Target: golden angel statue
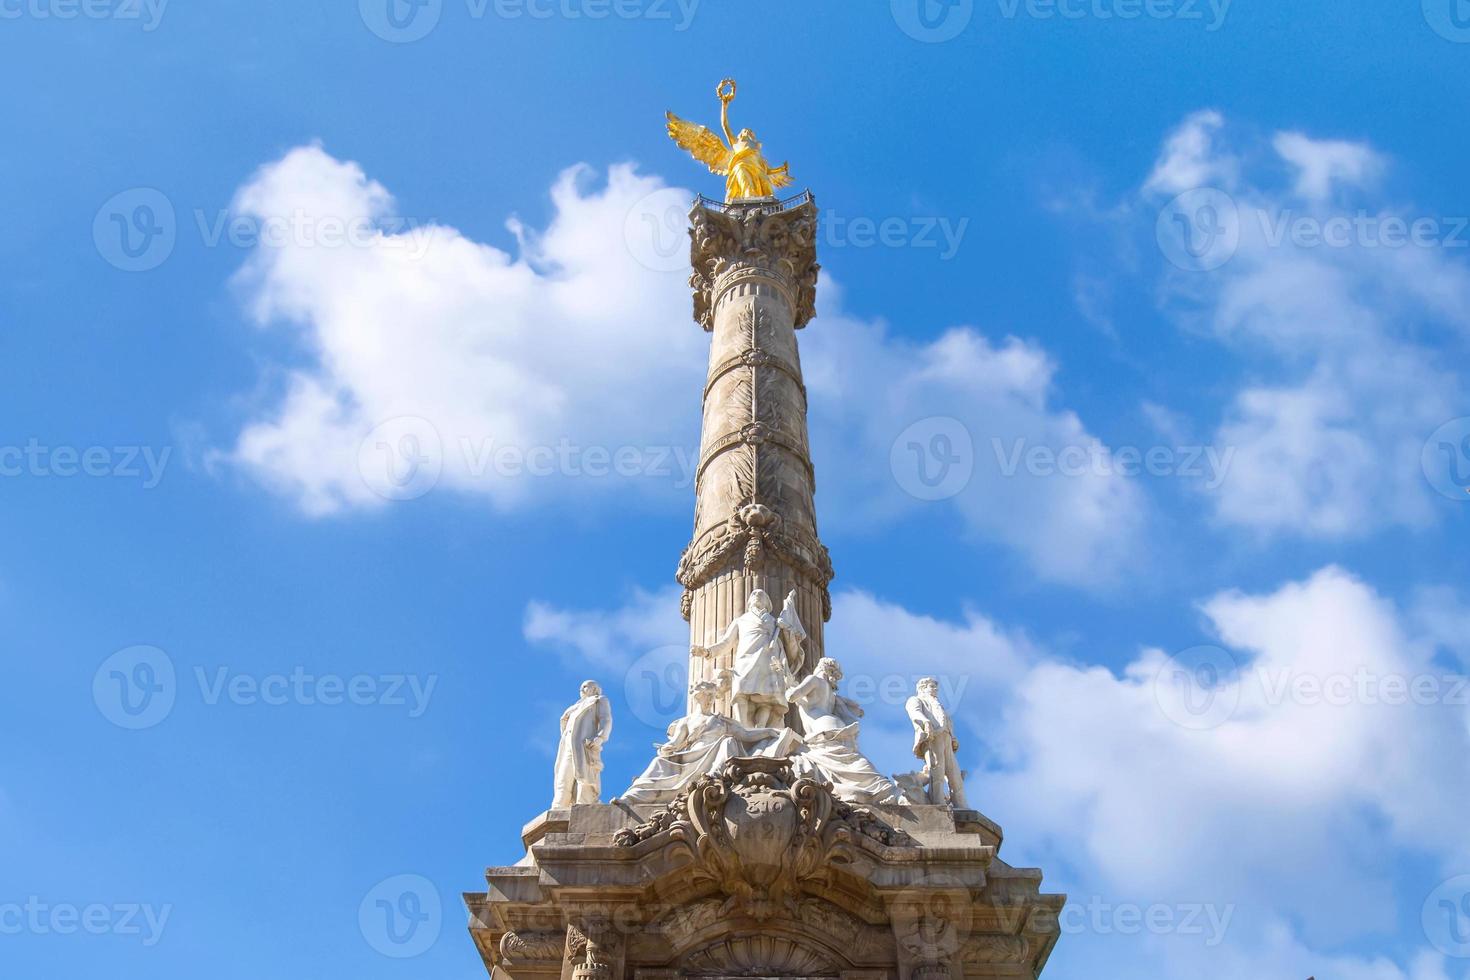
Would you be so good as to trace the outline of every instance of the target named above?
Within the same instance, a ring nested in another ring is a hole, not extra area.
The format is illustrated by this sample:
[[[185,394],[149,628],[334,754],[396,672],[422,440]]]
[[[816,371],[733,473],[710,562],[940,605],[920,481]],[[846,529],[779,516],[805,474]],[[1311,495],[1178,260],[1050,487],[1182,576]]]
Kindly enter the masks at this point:
[[[768,163],[752,130],[743,128],[738,134],[732,134],[728,118],[728,107],[737,92],[734,79],[726,78],[717,86],[717,96],[721,103],[721,119],[725,140],[704,126],[681,119],[671,112],[667,113],[667,129],[670,137],[682,148],[709,167],[712,173],[726,176],[726,202],[732,202],[744,199],[772,197],[776,189],[792,184],[788,163],[773,168]]]

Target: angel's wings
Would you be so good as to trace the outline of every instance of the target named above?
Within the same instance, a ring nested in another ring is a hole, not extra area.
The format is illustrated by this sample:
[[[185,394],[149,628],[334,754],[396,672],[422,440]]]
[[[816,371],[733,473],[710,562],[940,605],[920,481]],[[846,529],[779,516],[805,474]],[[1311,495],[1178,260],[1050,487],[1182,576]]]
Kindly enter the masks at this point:
[[[719,136],[706,127],[680,118],[667,111],[667,132],[676,144],[707,165],[712,173],[722,175],[727,174],[731,153]]]
[[[777,189],[785,187],[793,183],[794,181],[789,172],[789,163],[784,163],[780,166],[769,170],[769,179],[772,187]]]

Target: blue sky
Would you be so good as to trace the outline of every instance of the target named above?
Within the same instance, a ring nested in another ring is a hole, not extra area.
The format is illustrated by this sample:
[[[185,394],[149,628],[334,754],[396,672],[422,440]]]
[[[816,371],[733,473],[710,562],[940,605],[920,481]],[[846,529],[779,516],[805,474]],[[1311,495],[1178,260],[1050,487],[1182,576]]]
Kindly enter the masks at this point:
[[[613,794],[642,768],[668,717],[683,634],[671,572],[690,529],[692,496],[680,462],[695,450],[707,338],[691,321],[676,229],[687,198],[720,186],[664,138],[663,110],[713,124],[718,78],[737,77],[736,126],[751,125],[824,209],[820,315],[803,334],[822,531],[838,572],[828,644],[866,708],[865,747],[889,771],[907,766],[899,688],[937,672],[963,720],[971,801],[1007,828],[1004,858],[1042,867],[1075,908],[1045,976],[1464,978],[1470,941],[1466,692],[1470,413],[1463,375],[1470,319],[1469,12],[1464,3],[1040,2],[881,3],[469,2],[335,2],[91,3],[3,0],[0,260],[0,607],[9,677],[0,688],[0,961],[9,977],[253,977],[470,978],[481,974],[457,896],[520,855],[518,829],[548,804],[556,718],[586,675],[603,680],[617,717],[604,789]],[[388,480],[380,443],[424,465]]]

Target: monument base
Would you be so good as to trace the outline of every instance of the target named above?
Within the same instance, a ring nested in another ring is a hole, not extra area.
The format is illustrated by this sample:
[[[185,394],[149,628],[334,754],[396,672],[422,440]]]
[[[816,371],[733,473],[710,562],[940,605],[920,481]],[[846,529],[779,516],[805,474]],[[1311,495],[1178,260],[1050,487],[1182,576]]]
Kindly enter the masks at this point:
[[[525,856],[516,865],[487,868],[487,892],[466,894],[472,937],[495,980],[661,980],[727,977],[807,977],[828,980],[946,980],[1037,977],[1056,940],[1064,896],[1040,892],[1041,871],[1011,867],[998,858],[1001,829],[976,811],[932,806],[855,806],[836,799],[825,784],[797,774],[786,759],[734,758],[667,806],[585,805],[543,813],[524,828]]]

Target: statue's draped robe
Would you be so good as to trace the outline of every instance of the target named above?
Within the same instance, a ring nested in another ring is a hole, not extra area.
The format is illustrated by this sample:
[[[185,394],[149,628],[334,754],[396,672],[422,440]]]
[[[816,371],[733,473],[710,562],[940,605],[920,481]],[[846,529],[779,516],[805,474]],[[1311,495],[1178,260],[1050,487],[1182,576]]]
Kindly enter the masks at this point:
[[[748,611],[735,618],[716,642],[708,648],[711,656],[716,657],[733,652],[732,697],[786,706],[785,681],[771,666],[771,658],[778,656],[784,657],[790,670],[796,670],[801,664],[801,643],[806,635],[792,607],[784,610],[779,618],[767,612]]]
[[[738,147],[732,151],[729,160],[727,174],[727,200],[746,198],[769,197],[774,195],[774,188],[769,177],[770,168],[760,149],[746,145]]]
[[[807,678],[790,692],[791,702],[797,705],[804,729],[805,748],[792,758],[798,771],[813,772],[833,784],[835,794],[841,799],[862,804],[903,803],[905,799],[893,782],[881,774],[858,748],[859,723],[851,703],[839,696],[825,677],[814,675]]]
[[[645,771],[619,799],[634,804],[661,804],[670,802],[680,793],[686,791],[699,777],[714,772],[731,758],[755,756],[789,756],[799,742],[799,737],[788,729],[750,729],[726,717],[710,714],[694,714],[678,720],[669,728],[670,742],[657,747],[657,754]]]

